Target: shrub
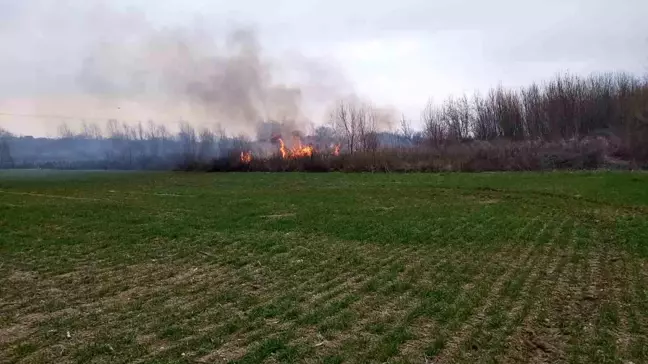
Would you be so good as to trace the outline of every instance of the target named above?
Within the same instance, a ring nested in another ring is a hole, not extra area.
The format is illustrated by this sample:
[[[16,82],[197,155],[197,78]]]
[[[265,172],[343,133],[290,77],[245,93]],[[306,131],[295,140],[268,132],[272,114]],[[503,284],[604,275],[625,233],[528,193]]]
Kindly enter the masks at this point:
[[[243,171],[283,172],[293,171],[310,172],[328,172],[332,171],[355,172],[420,172],[453,171],[479,172],[488,171],[532,171],[562,169],[594,169],[602,167],[605,163],[606,152],[608,145],[604,139],[596,138],[551,143],[535,141],[512,142],[501,140],[491,142],[477,141],[458,143],[435,148],[431,147],[382,149],[370,152],[360,152],[336,156],[315,154],[311,157],[284,159],[277,156],[266,158],[255,158],[249,163],[244,163],[234,154],[227,158],[216,159],[205,169],[214,172]]]

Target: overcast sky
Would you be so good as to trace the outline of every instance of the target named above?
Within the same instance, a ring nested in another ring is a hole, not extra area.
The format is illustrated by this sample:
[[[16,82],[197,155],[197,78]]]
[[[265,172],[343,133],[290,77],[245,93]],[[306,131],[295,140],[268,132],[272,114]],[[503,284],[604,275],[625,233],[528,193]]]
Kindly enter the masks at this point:
[[[648,72],[648,1],[642,0],[527,0],[406,0],[392,1],[370,0],[278,0],[274,1],[254,0],[115,0],[111,1],[51,0],[0,0],[0,42],[2,49],[0,88],[0,113],[89,113],[98,118],[104,117],[106,110],[71,109],[70,101],[62,101],[63,109],[51,105],[70,94],[79,95],[78,72],[91,45],[118,41],[144,29],[195,29],[218,37],[239,26],[254,27],[265,55],[290,69],[296,60],[319,70],[312,77],[321,77],[317,84],[333,84],[326,96],[353,92],[380,105],[389,105],[415,119],[429,98],[441,99],[450,94],[469,93],[500,84],[515,87],[542,80],[562,71],[584,74],[595,72],[623,71],[641,74]],[[42,133],[43,128],[51,132],[51,121],[2,117],[0,124],[27,133]],[[160,116],[159,110],[140,110],[133,117]],[[321,94],[318,103],[326,103]],[[315,122],[322,115],[312,115]]]

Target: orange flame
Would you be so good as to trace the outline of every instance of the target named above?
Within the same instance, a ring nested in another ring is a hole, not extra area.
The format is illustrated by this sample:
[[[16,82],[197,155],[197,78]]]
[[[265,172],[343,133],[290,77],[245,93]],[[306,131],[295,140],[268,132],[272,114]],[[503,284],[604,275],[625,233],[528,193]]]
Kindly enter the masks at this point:
[[[252,159],[252,153],[248,151],[249,152],[241,152],[240,159],[241,162],[245,164],[247,164],[251,163]]]
[[[286,147],[285,142],[280,138],[277,139],[280,145],[279,151],[283,159],[293,159],[307,157],[311,157],[314,152],[314,147],[310,145],[306,146],[302,146],[301,141],[298,137],[293,137],[293,142],[294,146],[291,148]]]
[[[280,144],[280,152],[282,156],[283,159],[285,159],[288,157],[289,151],[286,147],[284,142],[280,137],[278,140]]]

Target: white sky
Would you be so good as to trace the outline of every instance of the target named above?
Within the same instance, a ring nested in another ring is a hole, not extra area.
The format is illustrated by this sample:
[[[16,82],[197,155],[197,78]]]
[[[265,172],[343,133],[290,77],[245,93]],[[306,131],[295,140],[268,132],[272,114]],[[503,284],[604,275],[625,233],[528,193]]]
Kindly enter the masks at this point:
[[[257,30],[264,51],[274,57],[285,58],[297,54],[316,59],[342,74],[348,81],[343,87],[381,105],[391,105],[415,120],[428,99],[440,100],[448,95],[487,89],[498,84],[515,87],[546,79],[558,72],[567,71],[578,73],[625,71],[640,74],[648,72],[648,1],[644,0],[490,0],[345,0],[241,0],[237,1],[209,0],[115,0],[98,5],[120,11],[136,12],[157,28],[191,27],[198,24],[212,34],[224,33],[236,24],[251,25]],[[34,113],[24,100],[59,95],[75,73],[69,60],[82,49],[77,43],[102,41],[101,37],[94,37],[92,24],[81,21],[63,27],[56,21],[43,21],[48,11],[58,14],[54,19],[82,16],[78,8],[89,7],[94,1],[64,0],[0,0],[0,41],[7,52],[0,64],[6,77],[0,78],[0,111]],[[43,128],[52,133],[51,125],[34,119],[0,117],[0,125],[25,133],[42,134]],[[62,112],[53,107],[38,106],[35,111],[41,113]],[[42,15],[35,22],[25,15],[36,11]],[[93,112],[96,117],[110,116]],[[84,27],[90,27],[88,34],[84,34]]]

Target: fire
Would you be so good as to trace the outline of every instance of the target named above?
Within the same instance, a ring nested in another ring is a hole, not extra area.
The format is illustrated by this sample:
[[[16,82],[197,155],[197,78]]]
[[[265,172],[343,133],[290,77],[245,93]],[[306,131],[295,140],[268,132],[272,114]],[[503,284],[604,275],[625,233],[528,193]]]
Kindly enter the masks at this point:
[[[310,145],[303,146],[299,137],[293,137],[293,147],[289,148],[286,146],[284,140],[280,138],[277,139],[280,145],[279,151],[283,159],[293,159],[307,157],[311,157],[314,152],[314,147]]]
[[[284,142],[283,139],[279,138],[278,140],[280,144],[280,152],[282,156],[283,159],[286,159],[288,156],[289,155],[289,151],[286,147]]]
[[[340,144],[336,144],[338,145],[335,145],[333,153],[334,156],[339,156],[340,154],[340,148],[341,148]]]
[[[286,160],[291,159],[297,159],[311,157],[317,153],[323,152],[324,154],[340,156],[341,146],[340,144],[329,145],[326,151],[320,151],[317,147],[312,144],[304,144],[298,132],[294,132],[292,136],[291,141],[287,143],[280,135],[273,136],[271,140],[278,146],[278,155],[280,155],[282,159]]]
[[[251,163],[252,159],[252,153],[248,151],[249,152],[241,152],[240,159],[241,162],[245,164],[247,164]]]

